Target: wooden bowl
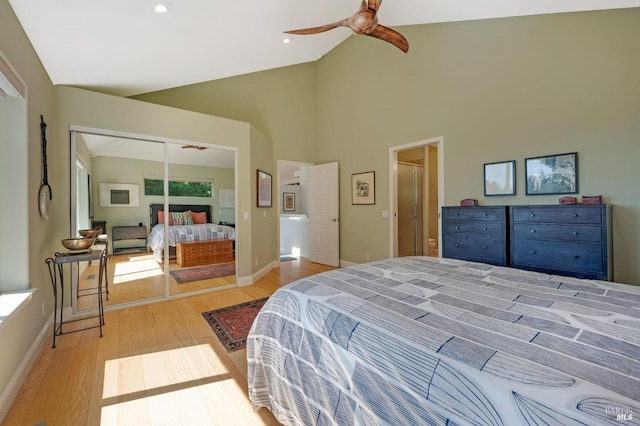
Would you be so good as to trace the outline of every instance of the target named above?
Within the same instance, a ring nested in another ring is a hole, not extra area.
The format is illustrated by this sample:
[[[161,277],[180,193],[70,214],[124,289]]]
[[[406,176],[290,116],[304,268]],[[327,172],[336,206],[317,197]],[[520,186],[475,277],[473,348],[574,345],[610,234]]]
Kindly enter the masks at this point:
[[[69,250],[85,250],[90,248],[94,244],[95,240],[94,238],[72,238],[66,239],[61,240],[62,245]]]
[[[84,238],[95,238],[99,236],[102,232],[101,228],[95,228],[93,229],[89,229],[79,230],[78,233]]]

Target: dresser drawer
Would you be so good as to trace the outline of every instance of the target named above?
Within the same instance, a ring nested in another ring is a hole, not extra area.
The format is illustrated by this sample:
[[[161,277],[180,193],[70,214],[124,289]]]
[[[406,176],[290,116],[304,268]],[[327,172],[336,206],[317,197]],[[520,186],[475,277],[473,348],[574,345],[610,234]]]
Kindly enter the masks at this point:
[[[450,234],[443,242],[443,257],[465,260],[489,263],[502,266],[506,265],[504,239],[480,236],[466,236],[462,234]]]
[[[493,221],[504,222],[505,220],[506,209],[503,205],[502,207],[446,207],[442,208],[442,220],[463,220],[486,221]]]
[[[602,222],[602,210],[601,206],[595,206],[570,205],[566,206],[552,206],[548,207],[538,206],[517,206],[511,207],[511,219],[513,223],[530,222],[545,223],[562,223],[585,224],[593,224],[600,225]]]
[[[503,236],[503,232],[504,224],[499,222],[484,222],[456,221],[450,220],[452,221],[444,221],[442,225],[444,233],[452,233],[475,234],[500,237]]]
[[[570,224],[566,225],[541,223],[530,222],[532,223],[520,223],[514,224],[512,231],[513,237],[518,238],[545,240],[555,240],[575,242],[585,242],[602,243],[602,228],[598,226],[580,225],[574,225]]]
[[[536,270],[549,271],[564,271],[577,272],[577,274],[571,273],[570,275],[579,277],[594,278],[594,274],[602,275],[603,267],[603,245],[564,242],[560,244],[552,241],[542,241],[514,238],[514,243],[512,249],[511,264],[515,267],[522,267]]]
[[[146,239],[147,237],[146,227],[142,226],[114,226],[112,229],[112,239],[115,240],[143,239]]]

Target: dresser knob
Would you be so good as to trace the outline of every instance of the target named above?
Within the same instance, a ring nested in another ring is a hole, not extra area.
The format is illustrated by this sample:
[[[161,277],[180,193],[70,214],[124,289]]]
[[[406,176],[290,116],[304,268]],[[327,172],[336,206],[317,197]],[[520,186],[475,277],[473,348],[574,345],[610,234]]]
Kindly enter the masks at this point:
[[[486,246],[484,246],[484,249],[488,249],[488,247]]]
[[[575,255],[574,258],[574,259],[578,259],[581,257],[579,255]]]
[[[455,246],[458,247],[461,245],[459,243],[455,243]]]
[[[579,236],[579,232],[574,232],[573,234],[577,236],[578,234]]]
[[[533,213],[532,212],[531,217],[535,217],[535,214]]]
[[[460,226],[455,226],[455,229],[460,229]]]
[[[531,254],[536,254],[536,252],[537,251],[533,250],[532,249]]]
[[[536,232],[534,228],[533,230],[532,228],[531,233],[535,233]]]
[[[485,218],[487,216],[489,215],[486,213],[484,213]]]
[[[486,227],[484,227],[484,231],[487,231],[489,229]]]
[[[578,217],[578,214],[576,213],[575,212],[573,216],[575,217]]]

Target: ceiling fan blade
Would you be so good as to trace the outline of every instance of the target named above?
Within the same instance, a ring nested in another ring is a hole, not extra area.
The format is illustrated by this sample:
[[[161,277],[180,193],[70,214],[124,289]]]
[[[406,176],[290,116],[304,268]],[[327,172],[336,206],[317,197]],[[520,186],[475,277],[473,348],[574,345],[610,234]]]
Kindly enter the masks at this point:
[[[382,25],[377,25],[374,31],[366,35],[373,37],[386,41],[392,44],[397,47],[404,52],[408,52],[409,46],[408,41],[401,34],[390,28],[386,27]]]
[[[302,35],[322,33],[340,26],[347,26],[347,20],[343,20],[338,22],[317,27],[302,29],[287,31],[284,33]]]
[[[182,145],[181,148],[184,149],[192,149],[203,150],[207,149],[206,147],[194,145]]]
[[[368,0],[368,5],[364,8],[366,9],[367,8],[375,11],[376,12],[377,12],[381,4],[382,0]]]

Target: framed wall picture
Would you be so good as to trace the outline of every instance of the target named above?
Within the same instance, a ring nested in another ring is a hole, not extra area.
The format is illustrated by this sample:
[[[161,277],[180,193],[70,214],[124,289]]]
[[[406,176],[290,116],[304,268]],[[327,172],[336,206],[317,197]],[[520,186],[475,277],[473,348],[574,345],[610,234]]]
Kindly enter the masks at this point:
[[[283,209],[286,213],[287,212],[295,211],[295,193],[283,193]]]
[[[99,183],[99,191],[100,207],[139,207],[139,186],[135,184],[105,183]]]
[[[489,163],[484,164],[484,196],[516,195],[515,179],[515,160],[509,161]]]
[[[257,172],[257,207],[272,207],[272,175],[268,173],[258,169]]]
[[[371,205],[375,204],[375,172],[373,171],[368,172],[352,174],[352,204],[357,205]]]
[[[578,174],[577,153],[570,153],[529,158],[525,158],[526,191],[526,195],[561,194],[571,194],[578,193]]]

